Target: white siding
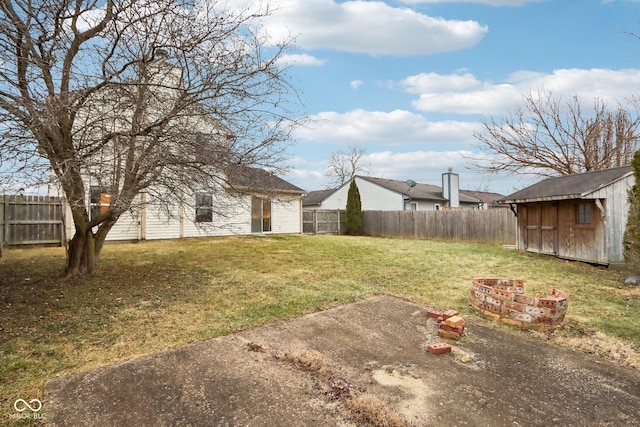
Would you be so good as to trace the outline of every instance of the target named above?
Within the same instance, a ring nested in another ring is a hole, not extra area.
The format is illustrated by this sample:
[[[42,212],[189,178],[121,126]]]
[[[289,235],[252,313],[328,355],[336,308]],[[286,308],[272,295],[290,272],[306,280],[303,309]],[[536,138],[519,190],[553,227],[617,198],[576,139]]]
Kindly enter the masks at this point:
[[[320,209],[335,210],[341,209],[342,210],[346,209],[346,200],[347,202],[349,184],[344,185],[333,193],[322,202]]]
[[[130,212],[124,212],[109,232],[107,239],[110,240],[138,240],[140,237],[140,216],[138,211],[134,215]]]
[[[397,193],[365,180],[356,177],[356,183],[361,197],[362,210],[404,210],[404,203],[402,194]],[[350,182],[341,187],[322,202],[321,209],[335,210],[339,209],[343,211],[346,207]]]
[[[278,233],[292,234],[301,233],[301,201],[300,197],[281,197],[272,201],[272,233]]]
[[[408,202],[407,201],[405,210],[410,210],[411,208],[410,204],[412,203],[416,203],[417,205],[417,211],[432,210],[430,211],[436,210],[436,205],[437,205],[441,207],[447,202],[439,202],[423,200],[412,200]]]
[[[166,210],[155,204],[153,200],[147,200],[147,204],[145,207],[145,223],[144,238],[148,240],[163,239],[173,239],[182,237],[179,214],[180,215],[179,206],[176,204],[171,207],[174,212],[171,218],[166,214]]]
[[[402,194],[389,190],[378,185],[362,179],[356,178],[356,184],[358,187],[361,198],[362,206],[362,210],[369,210],[373,211],[382,210],[403,210],[404,206],[404,200]],[[346,199],[345,201],[345,209],[346,207]]]

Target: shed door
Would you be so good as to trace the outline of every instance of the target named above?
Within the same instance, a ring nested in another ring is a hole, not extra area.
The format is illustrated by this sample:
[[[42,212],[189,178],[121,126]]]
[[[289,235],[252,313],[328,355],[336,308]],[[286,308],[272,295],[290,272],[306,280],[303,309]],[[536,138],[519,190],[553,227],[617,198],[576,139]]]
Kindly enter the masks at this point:
[[[525,234],[524,242],[526,251],[555,255],[557,255],[557,207],[555,203],[541,203],[526,205],[525,225],[523,230]]]

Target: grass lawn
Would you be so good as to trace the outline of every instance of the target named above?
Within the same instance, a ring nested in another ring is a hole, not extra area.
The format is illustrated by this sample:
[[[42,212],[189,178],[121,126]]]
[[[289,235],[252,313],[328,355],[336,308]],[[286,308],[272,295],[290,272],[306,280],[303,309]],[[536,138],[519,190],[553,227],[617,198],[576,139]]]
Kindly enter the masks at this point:
[[[456,309],[468,317],[475,314],[469,303],[470,279],[481,276],[522,278],[527,294],[544,294],[552,286],[570,293],[568,314],[563,329],[548,333],[523,332],[552,342],[577,348],[640,369],[640,288],[623,285],[624,275],[598,267],[509,250],[493,245],[338,236],[276,236],[201,239],[106,245],[98,273],[78,280],[60,278],[65,256],[63,248],[7,249],[0,263],[0,425],[14,412],[13,403],[16,399],[42,399],[45,381],[54,377],[225,334],[286,317],[298,316],[379,293],[398,295],[432,307]]]

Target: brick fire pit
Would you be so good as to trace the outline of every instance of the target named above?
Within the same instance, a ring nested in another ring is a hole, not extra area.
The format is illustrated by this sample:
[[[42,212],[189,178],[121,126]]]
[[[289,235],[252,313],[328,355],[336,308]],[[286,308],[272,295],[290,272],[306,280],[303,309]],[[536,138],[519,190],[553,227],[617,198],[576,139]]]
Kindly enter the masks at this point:
[[[519,279],[491,278],[474,278],[472,282],[471,297],[472,304],[484,314],[498,319],[504,323],[522,328],[542,330],[546,328],[552,328],[562,325],[568,306],[568,294],[552,287],[546,297],[536,297],[524,295],[523,281]]]

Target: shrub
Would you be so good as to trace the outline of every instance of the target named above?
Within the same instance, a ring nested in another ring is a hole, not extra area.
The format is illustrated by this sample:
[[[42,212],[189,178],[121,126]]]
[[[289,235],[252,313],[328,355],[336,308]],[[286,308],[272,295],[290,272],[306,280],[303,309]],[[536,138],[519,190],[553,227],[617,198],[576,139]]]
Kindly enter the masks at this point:
[[[354,178],[351,182],[348,193],[346,208],[346,228],[348,233],[353,235],[358,233],[363,223],[363,213],[362,211],[360,194]]]

